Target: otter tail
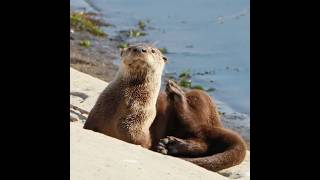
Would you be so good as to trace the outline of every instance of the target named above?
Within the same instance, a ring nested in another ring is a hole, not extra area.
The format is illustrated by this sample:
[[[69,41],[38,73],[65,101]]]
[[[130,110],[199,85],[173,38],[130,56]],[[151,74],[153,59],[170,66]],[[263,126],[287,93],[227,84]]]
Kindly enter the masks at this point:
[[[206,156],[202,157],[188,158],[181,158],[198,165],[207,169],[215,172],[240,164],[244,160],[246,153],[246,148],[247,150],[246,144],[242,138],[236,133],[230,130],[222,128],[215,128],[206,133],[207,141],[209,148]]]

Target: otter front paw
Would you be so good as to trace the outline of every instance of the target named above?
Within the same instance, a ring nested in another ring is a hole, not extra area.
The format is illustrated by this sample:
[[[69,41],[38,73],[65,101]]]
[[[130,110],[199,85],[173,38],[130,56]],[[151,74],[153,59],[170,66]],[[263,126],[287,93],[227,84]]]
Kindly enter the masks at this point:
[[[160,140],[158,145],[157,147],[157,151],[160,153],[167,155],[177,155],[179,153],[179,149],[184,147],[186,144],[184,140],[171,136],[167,136],[167,137]]]
[[[180,100],[184,97],[184,93],[182,89],[173,81],[172,80],[168,80],[167,83],[165,91],[166,91],[166,92],[169,97],[173,97],[175,101],[176,100]]]
[[[160,142],[156,148],[156,151],[162,154],[167,155],[168,154],[168,150],[166,148],[164,144],[161,143]]]

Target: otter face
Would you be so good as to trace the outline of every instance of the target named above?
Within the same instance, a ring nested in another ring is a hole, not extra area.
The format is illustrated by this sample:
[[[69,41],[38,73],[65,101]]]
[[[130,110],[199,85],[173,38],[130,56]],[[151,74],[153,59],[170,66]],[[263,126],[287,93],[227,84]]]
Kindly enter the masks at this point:
[[[136,44],[138,45],[133,45],[121,51],[121,64],[130,69],[133,69],[137,71],[142,70],[150,70],[150,69],[154,71],[163,70],[164,66],[164,65],[167,61],[167,58],[156,48],[146,44]]]

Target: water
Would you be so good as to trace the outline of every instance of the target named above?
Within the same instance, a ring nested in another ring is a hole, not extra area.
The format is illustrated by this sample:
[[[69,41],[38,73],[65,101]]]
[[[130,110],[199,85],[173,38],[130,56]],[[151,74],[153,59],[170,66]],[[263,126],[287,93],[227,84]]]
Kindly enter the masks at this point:
[[[169,53],[167,56],[169,60],[165,70],[168,73],[176,72],[178,73],[186,69],[190,69],[192,73],[200,73],[211,72],[204,75],[196,75],[191,78],[194,85],[200,84],[207,88],[215,87],[216,91],[210,93],[215,99],[224,104],[225,108],[248,115],[250,117],[250,44],[250,0],[202,0],[196,1],[186,0],[182,1],[166,0],[159,1],[143,0],[88,0],[87,2],[95,7],[102,13],[106,21],[116,25],[116,28],[104,28],[111,35],[116,35],[118,31],[125,30],[136,27],[139,20],[150,21],[147,25],[147,31],[148,35],[142,38],[155,42],[157,47],[164,47],[168,49]]]

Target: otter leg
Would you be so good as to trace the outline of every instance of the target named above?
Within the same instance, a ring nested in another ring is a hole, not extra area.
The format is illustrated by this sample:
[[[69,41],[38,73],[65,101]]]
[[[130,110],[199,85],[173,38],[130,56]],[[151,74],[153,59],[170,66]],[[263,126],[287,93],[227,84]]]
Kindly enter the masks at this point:
[[[166,86],[166,92],[169,100],[173,106],[178,116],[180,121],[185,125],[189,127],[189,129],[194,129],[194,127],[192,127],[194,123],[193,117],[189,116],[193,114],[191,110],[190,112],[189,105],[189,104],[186,96],[182,89],[174,82],[170,80],[168,80],[168,82]]]
[[[166,92],[168,97],[168,101],[171,102],[178,114],[189,114],[187,113],[183,113],[185,112],[189,112],[189,107],[188,109],[189,103],[188,105],[187,99],[184,92],[183,91],[176,83],[170,80],[169,79],[165,90]],[[186,116],[185,118],[187,118]]]
[[[198,138],[188,139],[182,139],[175,137],[171,136],[167,136],[166,138],[161,139],[157,147],[156,146],[157,151],[163,154],[166,154],[176,156],[199,156],[203,155],[207,152],[208,148],[208,147],[207,143],[203,141],[204,140]]]
[[[181,88],[174,82],[170,80],[168,80],[165,91],[166,91],[167,94],[170,100],[171,99],[175,101],[173,102],[178,102],[182,101],[186,99],[185,96],[185,94]]]

